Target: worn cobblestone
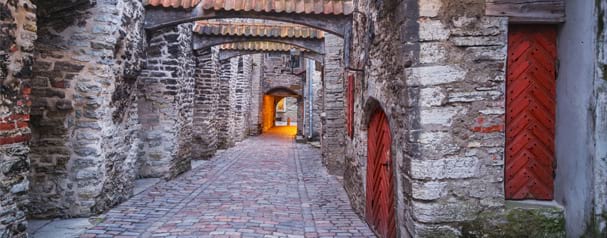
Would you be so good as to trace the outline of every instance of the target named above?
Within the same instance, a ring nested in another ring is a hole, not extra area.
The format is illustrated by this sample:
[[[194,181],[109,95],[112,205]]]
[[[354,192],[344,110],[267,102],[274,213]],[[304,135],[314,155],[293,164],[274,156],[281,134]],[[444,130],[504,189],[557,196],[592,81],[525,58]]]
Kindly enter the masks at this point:
[[[84,233],[80,237],[343,237],[374,237],[373,233],[351,208],[347,196],[340,183],[335,177],[329,175],[322,165],[319,150],[308,145],[294,144],[292,136],[286,136],[283,131],[275,129],[268,134],[245,140],[235,147],[218,154],[209,162],[171,181],[158,184],[106,213],[100,217],[103,221]]]

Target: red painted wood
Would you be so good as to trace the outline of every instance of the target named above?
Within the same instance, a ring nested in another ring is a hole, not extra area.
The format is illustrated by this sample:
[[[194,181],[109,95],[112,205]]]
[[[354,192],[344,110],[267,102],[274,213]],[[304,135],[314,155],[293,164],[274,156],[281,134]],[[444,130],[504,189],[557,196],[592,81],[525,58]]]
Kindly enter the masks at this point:
[[[557,33],[555,25],[512,25],[509,30],[507,78],[506,87],[506,146],[505,191],[507,199],[526,199],[553,200],[554,166],[554,149],[556,94],[556,61],[557,57],[556,40]]]
[[[354,121],[354,96],[355,90],[354,79],[354,75],[350,75],[347,79],[347,115],[346,119],[347,123],[347,132],[349,137],[351,138],[353,137]]]
[[[395,202],[393,187],[394,183],[393,174],[393,165],[391,155],[391,146],[392,140],[388,120],[385,114],[382,110],[377,110],[371,118],[368,128],[368,150],[367,173],[366,204],[366,218],[371,227],[382,237],[387,238],[396,238]]]

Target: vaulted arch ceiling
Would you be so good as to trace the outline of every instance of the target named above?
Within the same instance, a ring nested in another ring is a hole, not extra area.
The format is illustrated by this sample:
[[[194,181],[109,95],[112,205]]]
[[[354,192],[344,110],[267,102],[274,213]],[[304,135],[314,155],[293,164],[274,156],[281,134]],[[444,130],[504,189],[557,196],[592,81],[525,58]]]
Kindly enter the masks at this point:
[[[324,32],[320,30],[298,25],[288,24],[250,23],[226,22],[214,22],[198,21],[194,27],[193,48],[195,50],[203,49],[222,44],[240,42],[271,42],[288,44],[307,49],[319,54],[324,54]]]
[[[351,27],[351,16],[353,9],[353,4],[352,0],[242,0],[144,0],[146,7],[146,16],[145,25],[146,29],[155,29],[161,27],[199,20],[222,18],[247,18],[272,20],[295,23],[326,31],[339,36],[343,37],[348,34]]]

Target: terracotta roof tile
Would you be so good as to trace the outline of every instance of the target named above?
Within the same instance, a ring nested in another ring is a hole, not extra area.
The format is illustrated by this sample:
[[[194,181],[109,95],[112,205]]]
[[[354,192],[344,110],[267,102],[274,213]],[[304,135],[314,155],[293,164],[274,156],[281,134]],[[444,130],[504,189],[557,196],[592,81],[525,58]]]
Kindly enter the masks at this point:
[[[285,13],[312,14],[350,15],[353,10],[353,0],[144,0],[146,5],[179,8],[192,8],[202,1],[202,6],[203,10],[247,11]]]
[[[295,48],[301,51],[305,51],[307,50],[287,44],[271,42],[261,41],[254,41],[252,42],[244,42],[228,43],[220,45],[219,48],[222,50],[237,50],[260,51],[269,51],[267,52],[276,51],[289,51],[294,48]]]
[[[324,32],[321,30],[303,26],[291,24],[278,24],[256,23],[231,23],[217,22],[197,21],[194,27],[194,32],[204,35],[242,36],[253,37],[264,37],[287,38],[299,38],[322,39],[324,38]]]
[[[144,0],[145,5],[154,6],[168,7],[177,8],[182,8],[187,9],[192,8],[199,4],[202,0]]]

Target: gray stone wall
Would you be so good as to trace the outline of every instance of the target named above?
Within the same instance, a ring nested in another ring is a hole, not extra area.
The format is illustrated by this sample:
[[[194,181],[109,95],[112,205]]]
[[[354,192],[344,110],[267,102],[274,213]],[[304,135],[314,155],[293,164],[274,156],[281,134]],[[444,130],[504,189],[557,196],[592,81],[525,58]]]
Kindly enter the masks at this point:
[[[321,124],[321,117],[323,101],[322,74],[322,67],[316,68],[317,62],[309,60],[311,61],[306,60],[306,63],[310,63],[313,71],[306,74],[308,79],[311,76],[312,86],[312,93],[310,98],[310,83],[307,78],[305,83],[304,88],[304,105],[303,112],[304,110],[303,126],[303,134],[309,139],[316,140],[320,140]],[[312,100],[312,125],[310,126],[310,99]],[[312,128],[312,133],[310,133],[310,127]]]
[[[594,191],[593,203],[594,209],[593,230],[596,230],[598,236],[607,236],[607,31],[598,27],[600,25],[604,26],[607,25],[607,2],[603,1],[596,2],[597,15],[603,17],[598,19],[597,26],[598,61],[596,75],[594,78],[594,107],[596,110],[593,115],[595,128],[594,129],[593,137],[595,141],[593,166],[594,174],[594,183],[593,181]]]
[[[293,125],[297,124],[298,110],[298,102],[297,98],[291,97],[286,97],[281,100],[282,101],[283,99],[284,106],[284,110],[282,111],[277,110],[276,113],[276,121],[284,122],[286,123],[290,117],[290,119]],[[276,104],[278,105],[280,101]]]
[[[302,95],[304,88],[303,81],[304,83],[305,73],[301,71],[306,68],[302,66],[299,68],[292,69],[289,55],[281,53],[265,53],[262,62],[262,90],[263,94],[274,93],[272,90],[280,89],[279,95],[273,95],[276,96],[283,96],[296,94],[298,107],[297,110],[297,114],[298,134],[302,135],[302,126],[304,122],[303,109],[304,103]],[[262,123],[267,130],[271,122],[263,122],[262,118]],[[273,103],[276,104],[280,98],[276,98]],[[271,117],[264,117],[266,121]]]
[[[134,87],[135,77],[140,69],[144,42],[143,21],[143,5],[138,1],[101,1],[93,5],[88,1],[65,2],[61,1],[40,1],[38,26],[41,36],[36,42],[34,73],[32,81],[32,136],[30,160],[32,165],[30,197],[32,201],[30,208],[31,216],[38,217],[67,216],[84,216],[103,211],[129,197],[132,192],[137,144],[137,120]]]
[[[192,155],[193,159],[207,159],[214,155],[217,148],[217,129],[218,125],[216,119],[220,95],[219,92],[219,71],[220,67],[219,56],[219,51],[215,47],[207,50],[196,52],[197,65],[195,73],[195,94],[194,111],[193,126]]]
[[[290,56],[283,54],[265,54],[263,62],[263,83],[262,81],[263,92],[266,93],[270,90],[277,88],[287,88],[293,91],[299,95],[302,95],[303,91],[302,79],[303,75],[297,75],[291,72],[290,61]]]
[[[600,171],[607,154],[596,154],[590,146],[601,143],[595,140],[595,125],[600,128],[604,122],[599,121],[588,123],[595,120],[594,115],[588,111],[603,110],[604,106],[600,105],[601,86],[605,85],[603,80],[598,78],[596,65],[598,45],[594,45],[599,36],[595,34],[597,27],[595,23],[598,18],[588,13],[597,12],[598,2],[586,2],[566,1],[566,21],[559,30],[558,41],[558,47],[559,65],[557,83],[556,134],[555,156],[556,162],[554,200],[563,205],[565,213],[567,231],[568,237],[581,237],[585,234],[589,237],[601,237],[606,236],[597,234],[590,235],[592,230],[593,198],[593,181],[594,173],[588,173],[596,166],[595,171]],[[606,205],[607,200],[603,199],[597,203],[600,212]],[[599,223],[595,228],[600,229]],[[596,156],[595,160],[589,159]],[[605,179],[598,176],[597,179]],[[600,190],[595,194],[601,194]]]
[[[233,146],[235,143],[232,136],[234,130],[233,128],[234,122],[231,105],[234,97],[231,90],[232,79],[235,78],[238,65],[238,58],[232,58],[221,63],[220,79],[219,88],[219,94],[221,95],[219,99],[218,110],[216,118],[216,122],[218,125],[218,148],[225,149]]]
[[[232,96],[233,100],[231,104],[231,111],[233,114],[233,131],[232,138],[237,142],[241,141],[250,133],[248,132],[249,126],[249,115],[251,100],[251,83],[252,61],[250,55],[239,56],[238,60],[236,74],[230,81],[230,96]]]
[[[506,49],[506,18],[484,17],[484,1],[413,1],[381,2],[360,1],[357,6],[368,17],[366,23],[359,21],[355,24],[352,54],[357,57],[368,51],[368,61],[361,62],[365,57],[352,59],[352,67],[364,67],[364,73],[356,73],[355,120],[355,138],[348,141],[346,168],[344,179],[345,187],[359,212],[364,214],[367,153],[367,120],[376,108],[381,107],[388,115],[392,136],[392,157],[395,170],[398,228],[401,236],[429,237],[442,236],[459,236],[460,232],[458,222],[475,220],[480,212],[497,211],[504,207],[503,177],[504,127],[504,88]]]
[[[191,47],[192,24],[188,23],[174,27],[159,30],[152,33],[147,51],[147,63],[138,80],[139,98],[139,115],[141,119],[141,129],[140,134],[143,144],[140,160],[139,175],[143,177],[163,177],[169,179],[181,173],[190,169],[193,116],[194,86],[194,70],[196,66]]]
[[[261,86],[262,80],[262,74],[261,67],[263,54],[254,54],[251,55],[252,65],[251,78],[250,76],[251,84],[251,93],[249,115],[249,135],[255,136],[261,134],[261,117],[262,99],[263,95]]]
[[[322,127],[321,147],[323,159],[323,162],[331,174],[335,174],[339,175],[343,174],[346,130],[345,114],[344,93],[343,57],[344,41],[340,37],[326,33],[325,40],[325,50],[326,50],[324,66],[323,93],[322,97],[323,103],[321,123]]]
[[[0,96],[0,164],[1,169],[0,174],[0,199],[0,237],[26,237],[25,209],[29,202],[27,194],[30,182],[27,176],[30,170],[28,156],[29,148],[27,144],[31,133],[28,127],[30,104],[29,100],[31,91],[30,83],[32,72],[34,42],[37,36],[36,16],[35,14],[36,6],[29,1],[14,1],[0,0],[0,81],[2,85]]]

